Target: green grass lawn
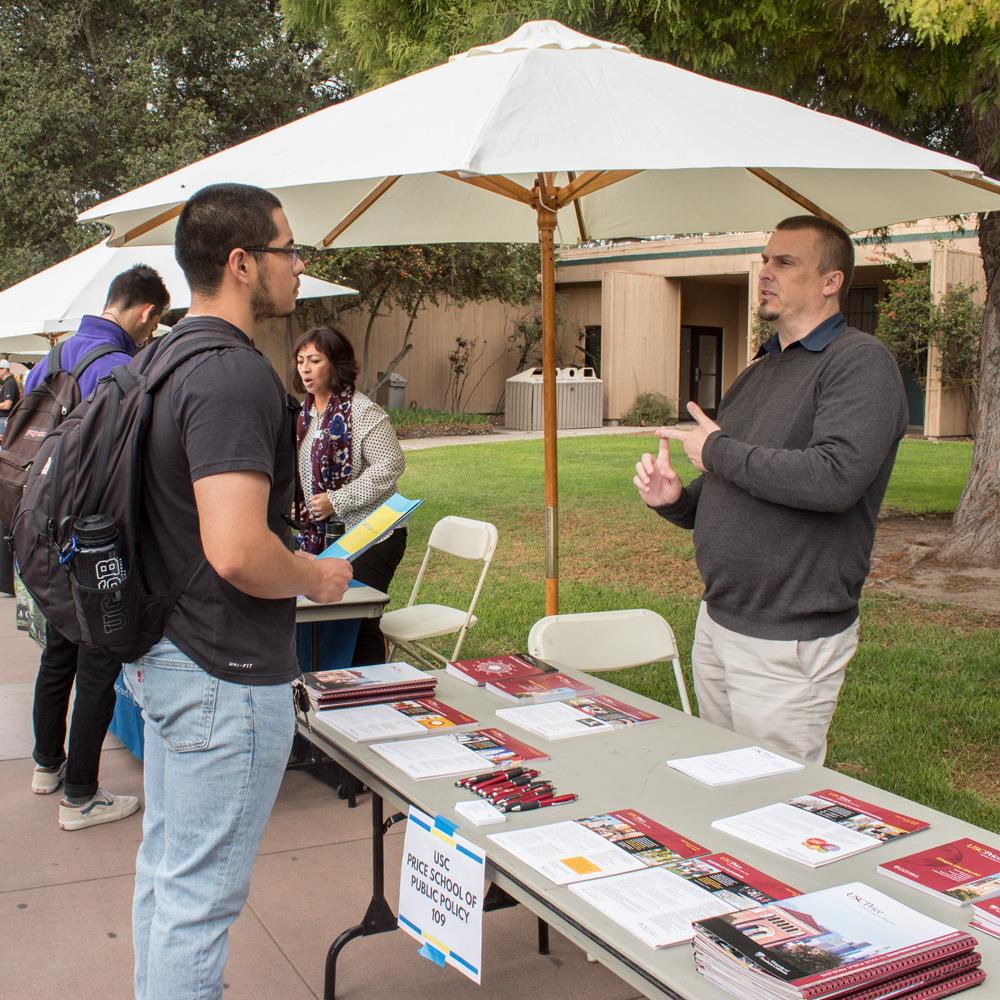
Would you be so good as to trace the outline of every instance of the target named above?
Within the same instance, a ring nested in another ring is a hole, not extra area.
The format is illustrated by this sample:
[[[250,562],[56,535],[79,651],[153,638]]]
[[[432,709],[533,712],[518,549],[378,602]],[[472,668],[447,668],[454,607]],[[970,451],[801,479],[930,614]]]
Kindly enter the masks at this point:
[[[828,762],[849,774],[996,831],[1000,829],[1000,685],[1000,634],[975,613],[953,606],[927,606],[896,595],[873,592],[862,600],[862,646],[851,665],[831,732]],[[686,668],[700,591],[690,534],[654,516],[638,499],[630,482],[638,455],[657,446],[652,434],[568,438],[560,441],[560,611],[573,612],[645,606],[663,614],[674,628]],[[540,441],[449,447],[409,452],[400,492],[426,501],[411,521],[409,548],[392,587],[393,605],[405,604],[432,524],[448,513],[493,521],[501,540],[481,601],[481,621],[470,633],[462,654],[469,657],[524,649],[529,628],[544,612],[543,458]],[[885,503],[887,509],[916,515],[949,513],[956,506],[971,462],[971,444],[909,440],[902,442]],[[616,683],[676,707],[676,692],[662,667],[652,666],[616,673]],[[439,564],[445,573],[423,599],[462,601],[464,568]],[[682,476],[689,480],[693,472],[678,447],[671,455]]]

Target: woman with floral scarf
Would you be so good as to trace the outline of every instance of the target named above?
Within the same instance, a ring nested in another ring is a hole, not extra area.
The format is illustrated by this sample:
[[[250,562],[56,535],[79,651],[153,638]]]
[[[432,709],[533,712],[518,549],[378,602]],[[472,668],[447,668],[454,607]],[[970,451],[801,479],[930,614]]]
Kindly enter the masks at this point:
[[[306,393],[297,424],[299,482],[303,499],[300,515],[304,523],[301,548],[316,555],[326,547],[326,525],[331,520],[343,521],[345,531],[353,528],[391,496],[406,465],[403,454],[386,412],[354,387],[358,369],[352,345],[341,332],[322,326],[310,329],[300,337],[294,348],[296,371],[292,382],[297,391]],[[386,592],[406,547],[406,527],[401,527],[353,561],[354,579]],[[362,621],[352,665],[384,662],[385,645],[377,620]]]

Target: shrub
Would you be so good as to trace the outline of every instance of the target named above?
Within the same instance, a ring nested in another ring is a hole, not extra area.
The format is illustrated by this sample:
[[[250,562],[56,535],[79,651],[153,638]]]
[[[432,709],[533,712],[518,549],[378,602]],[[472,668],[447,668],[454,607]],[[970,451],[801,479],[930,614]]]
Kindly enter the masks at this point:
[[[641,426],[658,426],[676,422],[676,415],[673,403],[662,393],[640,393],[636,398],[632,406],[622,417],[622,422],[628,425]]]

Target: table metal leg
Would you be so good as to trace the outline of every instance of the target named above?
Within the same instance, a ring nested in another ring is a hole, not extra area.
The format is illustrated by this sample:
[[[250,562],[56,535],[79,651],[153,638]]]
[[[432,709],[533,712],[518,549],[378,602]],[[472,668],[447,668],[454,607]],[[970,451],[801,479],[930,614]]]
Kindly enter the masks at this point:
[[[383,799],[372,791],[372,897],[361,923],[342,932],[329,947],[325,965],[324,1000],[335,1000],[336,976],[336,965],[340,952],[348,943],[356,938],[395,930],[398,926],[396,917],[385,898],[384,837],[393,824],[405,818],[401,813],[394,814],[386,822],[383,818]]]

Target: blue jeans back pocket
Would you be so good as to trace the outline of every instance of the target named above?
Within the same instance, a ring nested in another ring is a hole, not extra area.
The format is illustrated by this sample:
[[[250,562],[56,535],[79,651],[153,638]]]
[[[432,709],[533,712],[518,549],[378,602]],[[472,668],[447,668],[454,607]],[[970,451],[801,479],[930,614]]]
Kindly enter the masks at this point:
[[[175,753],[204,750],[210,745],[219,681],[189,660],[155,660],[144,658],[140,661],[143,706],[146,724],[155,730]]]

